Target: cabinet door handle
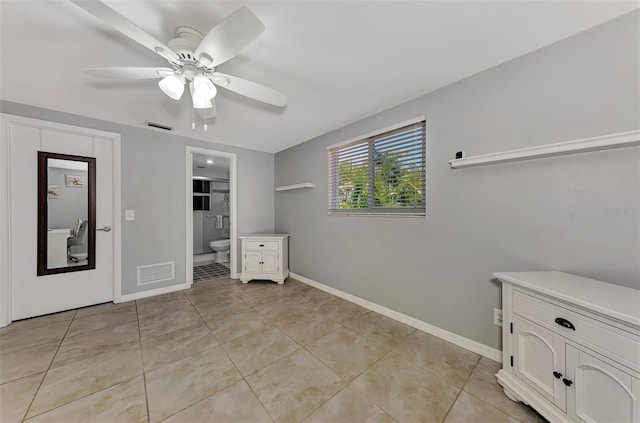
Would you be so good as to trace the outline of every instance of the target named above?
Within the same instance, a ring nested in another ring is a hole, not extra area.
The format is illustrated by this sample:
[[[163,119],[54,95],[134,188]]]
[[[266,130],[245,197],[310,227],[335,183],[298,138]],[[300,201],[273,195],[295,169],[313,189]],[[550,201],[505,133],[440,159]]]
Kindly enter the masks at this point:
[[[568,387],[572,385],[574,383],[571,380],[564,378],[562,380],[564,384]]]
[[[562,374],[556,371],[554,371],[553,374],[555,378],[560,379],[562,376]]]
[[[559,325],[564,327],[575,331],[575,326],[569,321],[563,318],[559,317],[555,319],[555,323],[559,324]]]
[[[264,244],[260,244],[259,247],[264,247]]]

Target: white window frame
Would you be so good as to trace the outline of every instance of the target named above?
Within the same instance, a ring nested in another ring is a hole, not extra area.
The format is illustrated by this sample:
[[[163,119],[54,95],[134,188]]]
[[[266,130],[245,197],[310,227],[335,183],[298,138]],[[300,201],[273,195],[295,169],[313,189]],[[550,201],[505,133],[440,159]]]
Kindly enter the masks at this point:
[[[333,193],[336,188],[336,183],[331,174],[333,165],[331,161],[331,151],[337,149],[361,142],[373,137],[421,122],[426,122],[426,116],[422,115],[396,124],[331,145],[327,147],[328,169],[329,173],[328,178],[328,214],[331,216],[349,216],[372,217],[422,217],[426,216],[426,133],[425,136],[425,158],[425,168],[423,176],[423,180],[425,185],[424,200],[424,208],[405,210],[401,208],[380,208],[376,210],[372,208],[354,209],[331,209],[331,205],[333,197]],[[426,131],[426,123],[425,124],[425,133]]]

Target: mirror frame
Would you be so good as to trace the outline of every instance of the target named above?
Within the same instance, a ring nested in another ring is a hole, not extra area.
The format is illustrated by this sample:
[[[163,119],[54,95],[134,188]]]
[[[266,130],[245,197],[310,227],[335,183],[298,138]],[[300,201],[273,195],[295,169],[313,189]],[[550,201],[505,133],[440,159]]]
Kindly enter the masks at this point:
[[[95,269],[95,245],[96,223],[96,159],[92,157],[88,157],[46,152],[38,151],[38,233],[37,256],[37,276],[80,271]],[[88,226],[89,230],[87,240],[87,264],[79,266],[69,266],[51,269],[47,269],[47,259],[48,249],[47,245],[48,229],[48,159],[55,159],[77,161],[88,163],[87,175],[88,191]]]

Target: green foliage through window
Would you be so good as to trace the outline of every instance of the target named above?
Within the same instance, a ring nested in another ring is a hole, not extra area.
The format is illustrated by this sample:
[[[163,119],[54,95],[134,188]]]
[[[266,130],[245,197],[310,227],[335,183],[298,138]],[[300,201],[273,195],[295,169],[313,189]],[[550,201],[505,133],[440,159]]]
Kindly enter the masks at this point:
[[[425,121],[416,123],[343,146],[337,147],[329,150],[330,212],[360,213],[425,214]]]

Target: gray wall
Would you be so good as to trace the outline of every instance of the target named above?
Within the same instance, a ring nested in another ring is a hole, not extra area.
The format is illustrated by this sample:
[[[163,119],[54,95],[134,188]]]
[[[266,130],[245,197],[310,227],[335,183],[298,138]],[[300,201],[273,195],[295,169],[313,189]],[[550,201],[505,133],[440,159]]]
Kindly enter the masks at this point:
[[[87,171],[49,167],[48,172],[48,185],[57,185],[58,197],[47,201],[48,209],[48,228],[52,229],[73,228],[74,224],[79,218],[84,219],[88,219],[88,190]],[[66,187],[66,175],[78,175],[84,177],[85,183],[82,187]]]
[[[275,186],[306,182],[316,182],[316,189],[276,192],[275,230],[290,233],[291,271],[495,348],[500,348],[500,329],[492,324],[494,307],[501,306],[500,287],[491,274],[496,271],[560,270],[640,289],[640,153],[638,147],[456,170],[449,169],[448,162],[459,149],[474,155],[639,129],[640,104],[639,12],[635,12],[608,23],[297,146],[275,154]],[[424,114],[427,121],[427,218],[328,217],[327,146]]]
[[[185,264],[186,226],[185,145],[237,153],[238,234],[257,232],[269,232],[273,230],[274,214],[273,154],[265,153],[181,137],[154,130],[147,130],[11,102],[0,101],[0,112],[108,131],[121,134],[122,209],[135,209],[135,221],[124,221],[124,213],[119,217],[122,227],[122,293],[127,294],[184,283],[186,273]],[[175,261],[176,280],[139,287],[136,283],[136,266]]]

